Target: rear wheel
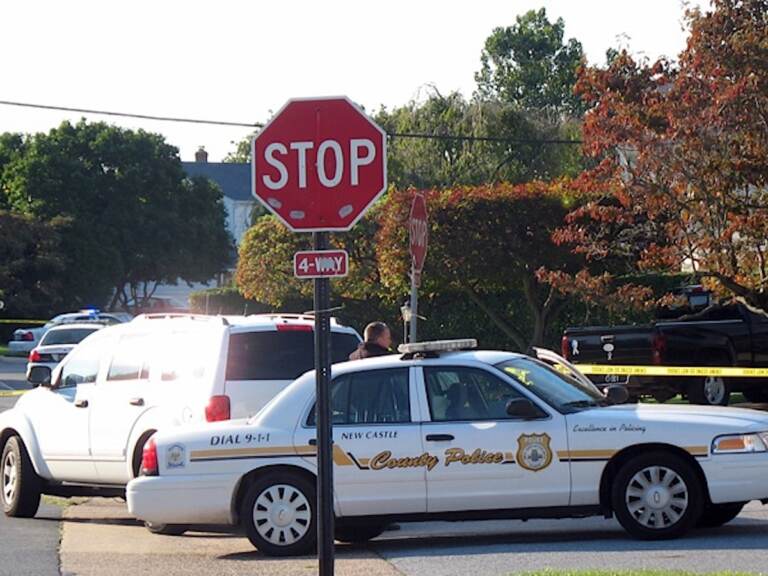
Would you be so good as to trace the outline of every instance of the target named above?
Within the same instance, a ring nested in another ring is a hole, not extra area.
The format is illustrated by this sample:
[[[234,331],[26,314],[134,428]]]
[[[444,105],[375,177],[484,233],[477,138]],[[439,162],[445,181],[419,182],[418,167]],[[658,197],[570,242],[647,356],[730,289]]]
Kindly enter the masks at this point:
[[[39,507],[41,496],[41,480],[35,471],[24,444],[19,437],[13,436],[6,442],[0,461],[0,500],[2,500],[3,510],[6,515],[12,517],[34,517]]]
[[[308,554],[314,550],[316,543],[316,514],[315,510],[316,494],[314,483],[304,476],[292,473],[269,473],[259,478],[248,488],[240,510],[241,521],[247,536],[253,545],[266,555],[273,556],[288,556]]]
[[[706,506],[697,524],[697,527],[707,528],[718,527],[728,523],[738,516],[745,504],[744,502],[739,503],[713,504]]]
[[[724,406],[728,404],[730,397],[730,387],[727,381],[723,377],[709,376],[708,377],[695,379],[688,385],[687,394],[690,403],[697,404],[719,406]]]
[[[359,544],[367,542],[383,533],[385,527],[381,525],[363,525],[359,526],[336,526],[335,533],[335,539],[341,542]]]
[[[681,536],[689,530],[700,517],[703,503],[702,489],[698,477],[690,464],[681,457],[665,452],[653,452],[631,459],[619,469],[612,488],[612,505],[617,518],[624,529],[633,537],[645,540],[669,539]]]

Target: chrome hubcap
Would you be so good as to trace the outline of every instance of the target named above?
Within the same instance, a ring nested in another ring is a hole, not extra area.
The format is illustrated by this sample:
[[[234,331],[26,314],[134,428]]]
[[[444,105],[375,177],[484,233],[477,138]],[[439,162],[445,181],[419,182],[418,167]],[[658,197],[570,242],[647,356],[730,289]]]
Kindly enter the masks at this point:
[[[676,472],[668,468],[660,466],[654,466],[643,469],[633,476],[626,489],[625,500],[629,512],[638,523],[648,528],[659,529],[667,528],[678,522],[688,508],[688,493],[686,484]]]
[[[263,538],[273,544],[281,546],[291,545],[299,540],[306,534],[310,527],[311,509],[308,501],[304,495],[293,486],[282,484],[269,487],[259,494],[254,505],[253,518],[256,529]]]
[[[8,504],[11,504],[14,500],[15,493],[17,488],[17,481],[18,477],[17,468],[17,461],[15,453],[10,450],[6,455],[2,468],[2,493],[4,501]]]
[[[724,380],[719,377],[706,377],[704,384],[704,390],[705,396],[709,404],[716,405],[721,404],[724,398],[726,390]]]

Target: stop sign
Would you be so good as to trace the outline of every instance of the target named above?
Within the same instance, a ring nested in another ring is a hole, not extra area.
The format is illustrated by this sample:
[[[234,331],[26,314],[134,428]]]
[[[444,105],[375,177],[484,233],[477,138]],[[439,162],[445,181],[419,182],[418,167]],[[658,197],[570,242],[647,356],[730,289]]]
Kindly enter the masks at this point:
[[[289,100],[252,142],[252,193],[291,230],[301,232],[349,230],[386,189],[386,134],[346,97]]]
[[[427,250],[428,229],[427,216],[427,212],[425,198],[423,194],[417,193],[414,197],[411,207],[409,218],[410,251],[412,259],[413,270],[417,276],[422,272]]]

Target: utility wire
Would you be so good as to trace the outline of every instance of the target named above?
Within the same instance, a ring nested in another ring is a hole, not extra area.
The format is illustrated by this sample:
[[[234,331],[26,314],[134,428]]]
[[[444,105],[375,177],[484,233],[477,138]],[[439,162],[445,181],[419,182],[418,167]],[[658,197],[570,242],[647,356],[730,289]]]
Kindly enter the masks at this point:
[[[264,124],[258,123],[243,123],[226,121],[195,119],[147,115],[88,109],[48,105],[5,101],[0,100],[0,105],[4,105],[31,108],[72,112],[102,115],[143,119],[161,121],[188,123],[216,125],[245,127],[256,128],[262,128]]]
[[[142,119],[156,121],[242,127],[255,128],[264,128],[264,123],[246,123],[227,121],[196,119],[149,115],[99,110],[9,101],[0,100],[0,105],[91,114]],[[504,137],[422,133],[409,133],[387,132],[388,136],[392,138],[471,141],[525,144],[572,145],[582,144],[582,140],[570,139],[527,139]]]

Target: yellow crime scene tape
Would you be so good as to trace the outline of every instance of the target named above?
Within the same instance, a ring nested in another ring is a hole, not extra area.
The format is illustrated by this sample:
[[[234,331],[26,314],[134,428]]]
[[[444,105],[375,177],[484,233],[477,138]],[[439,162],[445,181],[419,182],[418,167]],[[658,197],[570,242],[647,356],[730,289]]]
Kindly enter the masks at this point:
[[[36,324],[43,325],[49,322],[49,320],[41,320],[19,319],[0,319],[0,324]]]
[[[642,366],[620,365],[575,364],[579,371],[589,375],[613,375],[636,376],[712,376],[745,378],[768,377],[768,368],[711,367],[677,366]]]

